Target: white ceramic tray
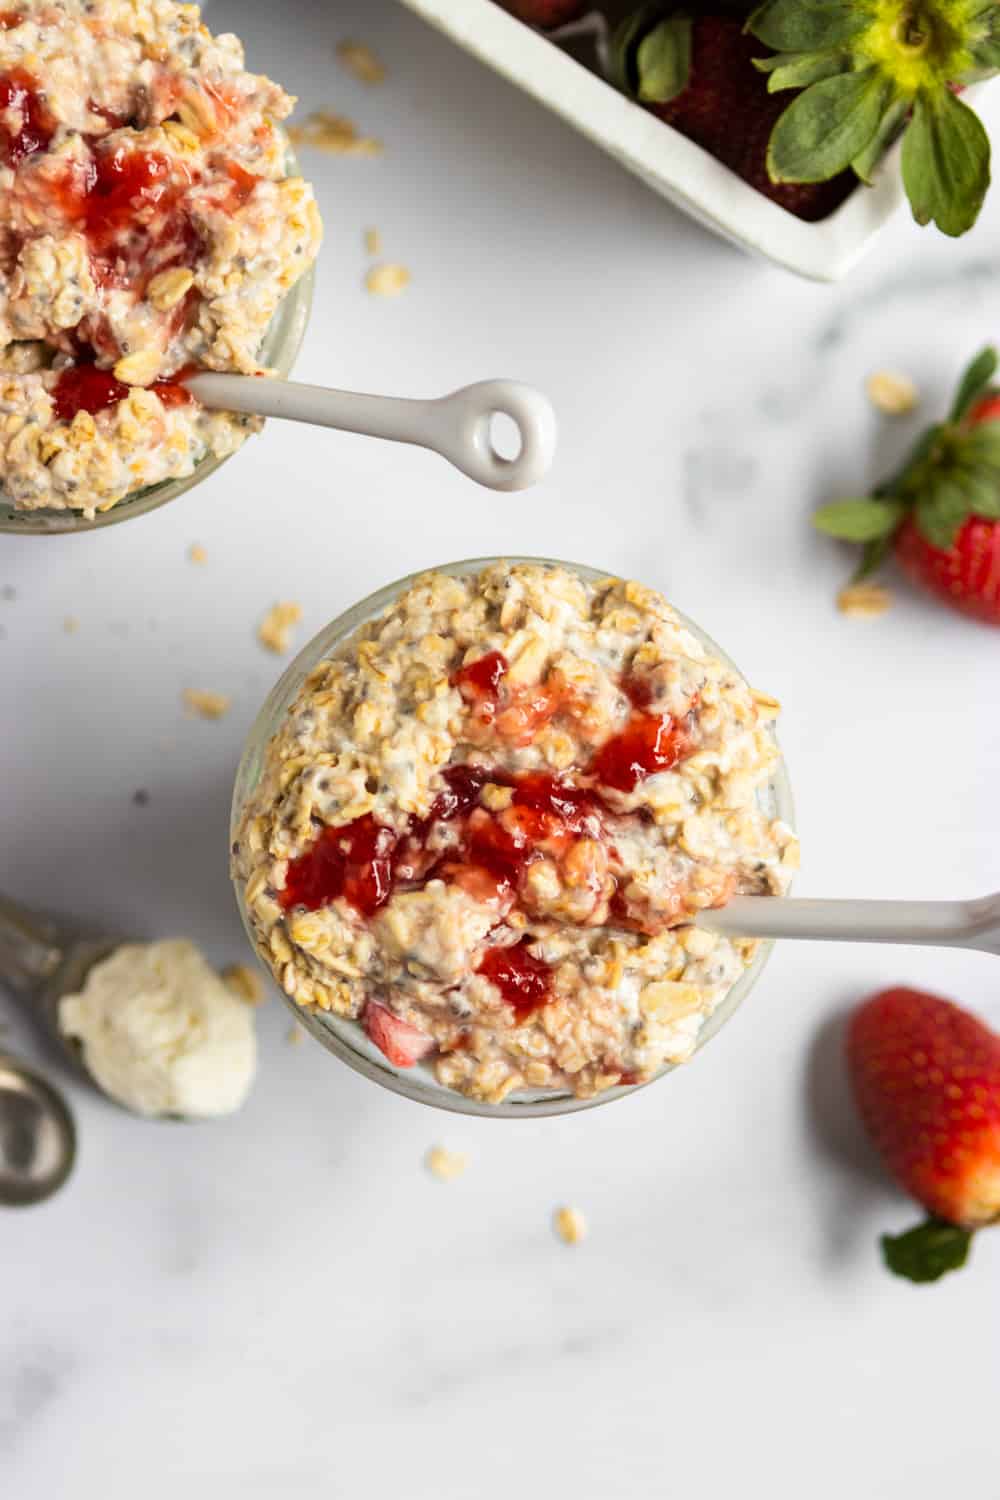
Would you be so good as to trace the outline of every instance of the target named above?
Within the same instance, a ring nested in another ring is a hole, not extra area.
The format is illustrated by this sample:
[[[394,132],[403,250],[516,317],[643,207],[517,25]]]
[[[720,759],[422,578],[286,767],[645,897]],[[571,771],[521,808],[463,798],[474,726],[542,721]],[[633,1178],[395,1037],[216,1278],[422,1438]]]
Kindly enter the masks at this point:
[[[904,201],[895,151],[890,154],[873,188],[859,187],[826,221],[805,223],[765,198],[701,148],[620,93],[545,37],[512,17],[491,0],[402,0],[403,4],[495,70],[559,114],[648,183],[656,191],[717,234],[750,252],[761,255],[805,277],[830,282],[844,277],[868,249],[876,233]]]

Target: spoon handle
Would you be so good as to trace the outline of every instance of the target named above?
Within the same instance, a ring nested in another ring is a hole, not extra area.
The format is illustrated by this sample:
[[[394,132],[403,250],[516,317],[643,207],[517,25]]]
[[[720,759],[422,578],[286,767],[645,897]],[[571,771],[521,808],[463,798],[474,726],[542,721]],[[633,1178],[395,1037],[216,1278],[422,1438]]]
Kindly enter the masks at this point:
[[[745,896],[733,898],[726,906],[700,913],[695,924],[711,931],[734,936],[881,943],[968,948],[1000,955],[1000,893],[982,898],[956,902],[913,901],[835,900]]]
[[[0,982],[19,992],[28,992],[39,989],[56,971],[64,956],[55,928],[0,893]]]
[[[477,383],[435,400],[412,400],[351,392],[268,378],[202,372],[185,379],[186,388],[206,407],[297,421],[428,448],[437,452],[474,481],[495,490],[512,491],[527,488],[541,479],[552,465],[558,428],[551,404],[541,392],[519,382],[496,380]],[[508,416],[518,429],[521,447],[516,457],[506,458],[496,449],[490,423],[495,415]]]

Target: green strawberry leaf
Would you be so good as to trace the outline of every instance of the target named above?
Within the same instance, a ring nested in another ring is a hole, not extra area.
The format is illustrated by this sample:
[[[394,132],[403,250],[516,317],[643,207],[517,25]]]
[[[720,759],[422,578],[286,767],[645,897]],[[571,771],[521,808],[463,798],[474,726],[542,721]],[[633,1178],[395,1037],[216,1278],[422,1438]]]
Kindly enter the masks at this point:
[[[830,503],[817,510],[812,517],[813,525],[819,530],[840,540],[865,543],[891,536],[898,526],[905,511],[904,503],[894,499],[863,498],[846,500]]]
[[[893,84],[875,66],[818,81],[797,96],[780,116],[771,135],[767,155],[768,172],[774,182],[817,182],[831,179],[864,152],[878,132],[886,110],[892,101]]]
[[[917,497],[914,512],[918,530],[931,545],[945,551],[951,547],[962,525],[971,513],[972,508],[969,496],[952,476],[943,474],[933,478],[926,490]]]
[[[692,21],[688,15],[677,13],[659,23],[643,37],[636,51],[637,97],[644,102],[667,103],[687,88],[690,74]]]
[[[994,520],[1000,518],[1000,473],[989,473],[977,468],[962,466],[955,471],[955,482],[962,488],[968,499],[970,512],[984,519]]]
[[[986,393],[998,367],[998,357],[996,349],[988,345],[975,357],[962,376],[949,415],[949,422],[958,423],[963,419],[978,398]]]
[[[850,71],[852,64],[850,53],[833,51],[829,53],[808,53],[788,54],[751,59],[755,68],[770,75],[768,82],[768,92],[773,93],[792,88],[802,88],[826,78]]]
[[[825,3],[816,3],[812,0],[765,0],[749,17],[744,28],[776,51],[809,52],[839,46],[870,25],[870,18],[863,7],[854,4],[849,0],[829,0]]]
[[[904,125],[908,115],[910,106],[907,98],[897,98],[887,107],[879,126],[868,145],[851,163],[854,172],[864,182],[870,184],[874,170]]]
[[[947,1273],[963,1266],[967,1262],[972,1236],[970,1231],[934,1218],[930,1219],[899,1236],[882,1236],[880,1243],[885,1264],[895,1274],[917,1283],[934,1282]]]
[[[878,570],[890,552],[892,541],[891,535],[887,534],[865,543],[862,552],[860,561],[851,578],[851,584],[863,582]]]
[[[637,53],[639,46],[649,30],[669,14],[669,6],[662,0],[649,0],[626,16],[618,26],[612,37],[610,63],[612,78],[618,88],[633,98],[638,96],[639,81],[637,63]]]
[[[941,444],[947,431],[946,423],[938,423],[928,428],[918,438],[902,466],[890,480],[884,482],[874,491],[878,495],[894,495],[911,496],[918,492],[923,480],[923,472],[933,453]]]
[[[973,111],[944,87],[932,93],[923,89],[915,99],[911,120],[904,134],[902,153],[903,182],[916,220],[921,226],[931,221],[945,234],[956,238],[974,225],[990,182],[990,145],[985,129]]]
[[[984,423],[961,435],[956,450],[960,458],[979,467],[984,467],[992,471],[1000,467],[1000,423]]]

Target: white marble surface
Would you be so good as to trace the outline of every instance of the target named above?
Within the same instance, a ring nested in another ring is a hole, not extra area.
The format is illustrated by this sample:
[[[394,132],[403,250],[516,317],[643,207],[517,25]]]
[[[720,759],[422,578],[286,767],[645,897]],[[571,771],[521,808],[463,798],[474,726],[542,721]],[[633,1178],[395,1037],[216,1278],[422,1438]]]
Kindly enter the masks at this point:
[[[531,495],[501,499],[473,489],[431,456],[277,424],[210,483],[164,511],[97,536],[0,540],[0,658],[6,715],[0,746],[0,885],[21,897],[144,934],[191,934],[221,963],[245,949],[226,875],[227,794],[242,738],[279,664],[254,642],[254,623],[276,598],[302,600],[305,638],[353,598],[408,569],[458,556],[512,550],[577,557],[660,585],[787,705],[783,731],[806,855],[799,892],[942,897],[1000,886],[995,830],[997,637],[906,594],[882,622],[847,622],[830,602],[846,565],[806,524],[816,502],[872,481],[915,424],[884,425],[865,405],[861,378],[878,365],[911,371],[936,412],[962,362],[996,327],[1000,189],[975,232],[958,245],[899,221],[849,283],[831,291],[742,258],[672,211],[595,150],[386,0],[256,7],[216,0],[211,16],[242,31],[254,59],[316,106],[345,110],[388,143],[382,161],[308,156],[329,230],[301,377],[419,395],[498,373],[537,382],[559,406],[563,446],[550,482]],[[894,979],[939,988],[998,1021],[996,960],[977,955],[785,946],[748,1005],[696,1064],[633,1099],[562,1122],[459,1122],[377,1091],[311,1044],[291,1048],[280,1004],[263,1009],[260,1083],[242,1117],[202,1128],[141,1123],[67,1082],[82,1134],[79,1167],[67,1190],[43,1208],[1,1215],[0,1475],[17,1500],[294,1497],[630,1496],[935,1499],[995,1474],[999,1234],[981,1236],[970,1270],[928,1290],[893,1281],[878,1267],[876,1233],[908,1223],[912,1209],[871,1169],[844,1095],[835,1030],[846,1005]],[[361,291],[365,225],[414,273],[405,296],[381,303]],[[393,75],[374,92],[338,72],[332,46],[349,33],[378,45]],[[467,1177],[446,1187],[425,1175],[421,1155],[436,1140],[471,1153]],[[232,692],[234,711],[219,724],[184,717],[184,687]],[[555,1241],[548,1220],[561,1201],[587,1213],[591,1238],[573,1251]],[[37,1038],[5,999],[9,1046],[40,1058]],[[209,551],[202,569],[185,558],[195,540]]]

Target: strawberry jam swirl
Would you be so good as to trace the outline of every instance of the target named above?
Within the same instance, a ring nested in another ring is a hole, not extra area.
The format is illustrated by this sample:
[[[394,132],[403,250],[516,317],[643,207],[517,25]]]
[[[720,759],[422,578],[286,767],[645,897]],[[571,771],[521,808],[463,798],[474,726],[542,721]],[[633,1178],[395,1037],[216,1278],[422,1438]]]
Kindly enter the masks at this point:
[[[277,126],[295,102],[274,83],[244,70],[241,45],[233,36],[212,37],[194,7],[167,0],[25,0],[0,14],[0,489],[19,509],[76,508],[90,515],[148,485],[188,474],[205,458],[227,456],[260,424],[252,419],[204,411],[187,393],[183,378],[198,367],[260,374],[260,345],[279,302],[314,260],[322,233],[311,190],[300,178],[287,176],[286,146]]]
[[[497,565],[471,577],[429,574],[312,671],[269,746],[262,778],[242,815],[233,863],[260,952],[295,1001],[358,1022],[393,1066],[430,1065],[442,1084],[491,1103],[519,1090],[559,1089],[587,1097],[615,1085],[639,1083],[692,1054],[702,1023],[752,961],[755,945],[715,937],[691,925],[697,912],[742,892],[784,892],[798,856],[794,834],[766,808],[777,754],[769,723],[777,707],[704,649],[659,595],[630,582],[589,582],[560,566]]]

